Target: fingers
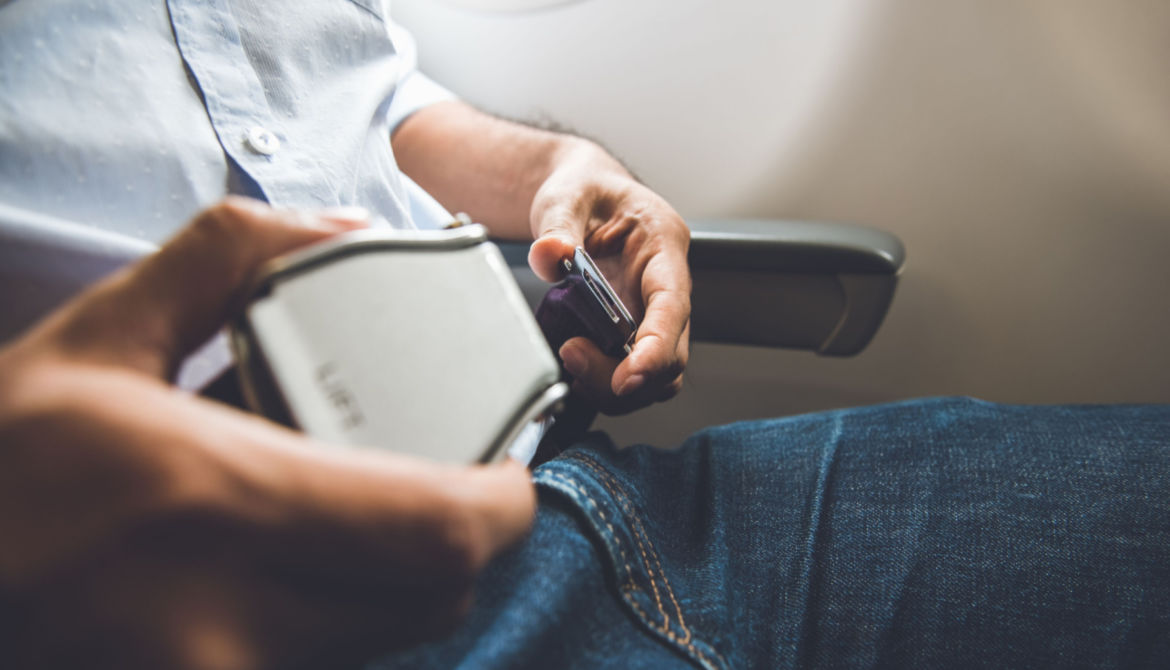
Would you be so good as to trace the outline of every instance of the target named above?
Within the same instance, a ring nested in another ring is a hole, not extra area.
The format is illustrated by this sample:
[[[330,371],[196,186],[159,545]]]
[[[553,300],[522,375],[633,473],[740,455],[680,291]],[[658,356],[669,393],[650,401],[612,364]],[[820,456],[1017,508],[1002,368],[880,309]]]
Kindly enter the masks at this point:
[[[675,268],[660,254],[652,259],[643,273],[645,312],[637,333],[632,352],[616,367],[612,383],[613,391],[619,395],[628,395],[653,380],[673,379],[683,372],[689,358],[689,320],[690,312],[689,275],[684,264],[681,269]]]
[[[589,204],[580,196],[568,199],[555,199],[545,193],[545,197],[554,203],[543,207],[534,212],[534,229],[536,238],[529,251],[529,265],[538,276],[545,281],[551,282],[559,279],[564,275],[560,264],[562,260],[572,258],[575,248],[584,245],[585,229],[589,219]]]
[[[611,384],[613,372],[617,365],[617,361],[601,352],[593,342],[583,337],[575,337],[565,342],[560,349],[559,354],[567,372],[574,378],[574,383],[587,390],[590,397],[595,400],[604,399]]]
[[[299,546],[296,555],[281,555],[281,560],[342,581],[356,576],[362,584],[388,583],[400,585],[405,574],[415,586],[468,585],[491,557],[525,535],[535,514],[535,494],[528,471],[517,463],[472,467],[449,466],[380,449],[341,448],[322,444],[258,418],[209,402],[201,402],[197,411],[178,401],[170,422],[184,427],[189,440],[193,436],[207,461],[222,464],[224,495],[235,515],[274,532],[274,547]]]
[[[525,535],[535,514],[535,493],[527,470],[513,461],[498,465],[466,468],[446,466],[386,452],[329,449],[318,445],[312,454],[303,453],[295,466],[298,475],[287,480],[297,485],[285,495],[294,510],[299,510],[296,532],[322,536],[313,546],[328,547],[329,559],[321,564],[330,567],[359,568],[376,556],[376,562],[367,566],[382,574],[392,567],[412,575],[415,585],[469,585],[490,558]],[[334,556],[343,545],[349,548],[343,561]]]
[[[530,471],[521,463],[509,459],[497,465],[478,467],[463,471],[464,478],[452,482],[457,502],[473,506],[485,537],[485,551],[488,558],[514,544],[526,535],[531,528],[536,509],[536,497]]]
[[[233,196],[204,211],[155,254],[101,282],[59,313],[55,330],[60,340],[72,353],[95,362],[125,365],[154,375],[168,378],[184,356],[202,343],[221,326],[243,298],[249,278],[267,260],[298,247],[322,240],[332,234],[365,226],[359,210],[336,210],[313,213],[275,210],[259,202]]]
[[[332,647],[340,639],[353,651],[375,650],[417,642],[450,630],[467,612],[478,575],[496,554],[520,540],[528,532],[535,514],[536,498],[529,472],[517,462],[475,467],[451,467],[384,452],[332,448],[311,444],[312,453],[300,452],[285,481],[292,483],[281,496],[293,513],[282,525],[270,555],[298,597],[315,597],[334,621],[350,621],[353,625],[333,630]]]
[[[281,499],[292,513],[281,525],[272,549],[271,559],[291,572],[292,586],[302,595],[308,587],[330,603],[335,619],[358,618],[366,621],[370,640],[382,646],[416,642],[451,629],[467,612],[477,577],[493,556],[525,537],[535,516],[536,497],[528,470],[516,462],[474,467],[452,467],[386,452],[330,448],[323,445],[288,445],[296,460],[287,467]]]
[[[628,388],[612,389],[620,361],[605,355],[590,341],[584,338],[573,338],[565,343],[559,352],[567,370],[574,377],[573,390],[590,400],[603,413],[611,415],[624,414],[673,397],[681,390],[683,382],[681,367],[670,367],[668,371],[645,380],[638,380]],[[676,357],[685,362],[685,352]],[[682,347],[687,342],[684,336]]]
[[[45,393],[38,420],[23,425],[29,430],[6,430],[1,496],[22,514],[0,516],[5,538],[14,539],[0,555],[5,585],[24,595],[70,571],[95,589],[109,586],[107,570],[140,558],[154,559],[152,575],[133,569],[142,587],[132,595],[118,580],[112,600],[71,588],[45,607],[94,614],[116,602],[126,619],[109,624],[122,631],[157,624],[177,633],[191,628],[187,622],[159,621],[149,603],[150,594],[165,594],[167,603],[195,601],[177,594],[192,574],[209,580],[193,594],[214,598],[204,601],[207,624],[224,623],[218,631],[242,636],[218,640],[233,649],[256,649],[262,658],[273,650],[335,649],[355,630],[388,649],[449,629],[467,609],[476,576],[492,556],[525,535],[535,513],[535,496],[528,472],[517,463],[480,467],[450,467],[388,452],[324,445],[250,415],[170,389],[129,370],[89,365],[57,364],[75,369],[47,375],[38,384],[67,384],[67,389]],[[324,611],[329,621],[368,622],[368,627],[329,628],[319,616]],[[172,646],[164,634],[140,638]],[[183,667],[166,663],[145,663],[150,667]],[[64,636],[76,640],[85,627]]]
[[[644,303],[644,312],[631,353],[614,367],[610,387],[616,396],[627,397],[636,395],[649,402],[667,399],[674,396],[681,387],[681,376],[687,364],[689,355],[690,277],[685,255],[685,243],[681,245],[666,245],[651,255],[641,273],[641,286]]]

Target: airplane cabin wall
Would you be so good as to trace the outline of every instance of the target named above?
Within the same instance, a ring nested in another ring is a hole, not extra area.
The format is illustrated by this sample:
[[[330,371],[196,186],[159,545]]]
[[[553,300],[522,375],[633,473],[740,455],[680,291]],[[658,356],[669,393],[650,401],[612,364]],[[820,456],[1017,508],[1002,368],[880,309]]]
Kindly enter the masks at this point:
[[[867,351],[852,359],[830,359],[804,353],[696,345],[686,388],[669,406],[601,423],[621,439],[671,443],[704,424],[918,396],[960,394],[1007,402],[1170,402],[1170,72],[1170,4],[1113,2],[939,3],[928,0],[723,0],[593,0],[533,13],[496,15],[457,10],[428,0],[396,0],[393,14],[419,38],[422,69],[483,109],[521,119],[552,119],[602,141],[688,217],[771,217],[855,222],[890,230],[906,243],[909,261],[886,323]]]

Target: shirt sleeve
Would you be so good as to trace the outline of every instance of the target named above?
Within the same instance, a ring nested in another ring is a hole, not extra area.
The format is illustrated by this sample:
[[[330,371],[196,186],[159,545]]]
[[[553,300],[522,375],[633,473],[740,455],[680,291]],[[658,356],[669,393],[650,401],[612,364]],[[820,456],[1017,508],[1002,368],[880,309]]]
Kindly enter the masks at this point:
[[[387,115],[390,131],[393,132],[402,121],[419,110],[437,102],[457,99],[456,95],[421,73],[417,68],[417,44],[414,38],[406,29],[395,23],[389,21],[388,28],[391,40],[400,58],[400,73]]]

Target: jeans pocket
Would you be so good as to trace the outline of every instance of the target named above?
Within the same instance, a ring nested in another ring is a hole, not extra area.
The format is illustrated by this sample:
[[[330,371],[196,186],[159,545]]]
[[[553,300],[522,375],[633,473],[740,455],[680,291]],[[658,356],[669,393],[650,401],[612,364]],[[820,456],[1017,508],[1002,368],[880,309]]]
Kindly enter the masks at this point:
[[[601,462],[578,450],[543,465],[534,473],[534,481],[539,485],[558,492],[570,500],[602,545],[617,598],[647,632],[676,649],[698,666],[710,670],[730,667],[727,662],[712,645],[702,639],[688,622],[675,586],[679,583],[665,569],[654,540],[642,520],[638,509],[619,481],[610,474]]]

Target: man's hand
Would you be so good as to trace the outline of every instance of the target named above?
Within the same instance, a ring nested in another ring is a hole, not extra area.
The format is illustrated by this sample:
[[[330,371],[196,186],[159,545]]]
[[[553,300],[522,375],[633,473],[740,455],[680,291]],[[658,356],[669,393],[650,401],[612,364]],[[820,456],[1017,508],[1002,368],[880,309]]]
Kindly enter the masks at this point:
[[[536,273],[550,282],[560,277],[560,260],[570,258],[576,245],[585,246],[641,324],[632,354],[622,362],[606,357],[589,341],[578,337],[566,342],[559,353],[576,380],[575,389],[591,398],[607,413],[623,413],[671,397],[679,391],[689,348],[690,277],[686,259],[690,232],[679,215],[660,197],[634,179],[617,161],[595,144],[583,139],[533,128],[491,117],[457,101],[430,105],[407,119],[395,132],[392,147],[403,170],[451,211],[464,211],[501,238],[535,238],[529,261]]]
[[[449,629],[468,605],[474,578],[490,557],[525,534],[534,513],[534,495],[526,470],[518,465],[465,468],[442,466],[399,455],[318,445],[297,433],[172,388],[167,382],[178,363],[240,307],[246,280],[265,259],[361,224],[327,216],[275,211],[252,201],[232,199],[205,212],[157,254],[97,285],[0,353],[0,632],[5,667],[236,668],[336,666]]]
[[[621,361],[604,355],[593,342],[575,337],[564,344],[559,353],[567,370],[575,378],[574,389],[592,398],[605,413],[623,413],[675,396],[680,389],[689,351],[690,277],[687,262],[689,230],[679,215],[659,196],[635,180],[617,161],[591,143],[581,141],[564,151],[558,165],[534,196],[530,219],[535,240],[528,257],[531,267],[547,282],[560,278],[562,259],[571,258],[575,247],[584,246],[640,324],[631,354]]]

